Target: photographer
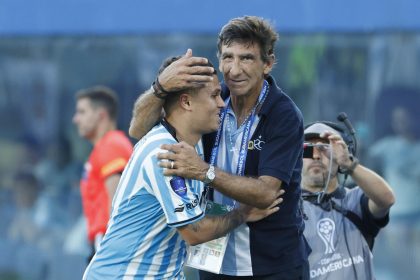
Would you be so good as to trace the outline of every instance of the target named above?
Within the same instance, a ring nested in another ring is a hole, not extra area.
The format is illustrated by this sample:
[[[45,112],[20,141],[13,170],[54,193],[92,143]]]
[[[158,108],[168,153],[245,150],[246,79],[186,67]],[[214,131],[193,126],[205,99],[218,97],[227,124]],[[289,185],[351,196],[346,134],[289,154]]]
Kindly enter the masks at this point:
[[[307,126],[304,133],[305,138],[303,167],[302,171],[303,209],[306,224],[304,234],[313,250],[309,258],[311,279],[374,279],[373,270],[372,253],[373,239],[378,233],[389,221],[388,211],[395,201],[394,195],[392,190],[382,177],[359,163],[355,156],[357,147],[354,131],[348,123],[344,122],[348,128],[347,130],[338,124],[330,122],[317,122]],[[345,188],[345,181],[349,175],[357,186],[353,188]],[[351,133],[346,133],[348,129]]]

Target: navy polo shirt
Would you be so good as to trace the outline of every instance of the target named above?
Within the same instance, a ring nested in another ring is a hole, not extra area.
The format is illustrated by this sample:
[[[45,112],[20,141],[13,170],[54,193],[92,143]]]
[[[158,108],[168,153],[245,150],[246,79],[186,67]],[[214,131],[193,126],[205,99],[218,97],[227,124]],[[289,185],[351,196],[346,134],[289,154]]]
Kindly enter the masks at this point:
[[[248,223],[250,251],[253,275],[265,275],[292,269],[302,264],[307,260],[310,250],[303,235],[304,225],[300,206],[301,186],[300,188],[304,136],[303,119],[301,112],[289,97],[278,88],[273,78],[268,76],[269,92],[259,112],[260,120],[248,144],[248,152],[245,167],[245,176],[256,177],[265,175],[275,177],[282,181],[282,187],[285,191],[282,203],[278,212],[258,222]],[[215,133],[203,137],[206,161],[209,160],[211,150],[214,142]],[[230,95],[227,87],[223,85],[222,90],[224,98]]]

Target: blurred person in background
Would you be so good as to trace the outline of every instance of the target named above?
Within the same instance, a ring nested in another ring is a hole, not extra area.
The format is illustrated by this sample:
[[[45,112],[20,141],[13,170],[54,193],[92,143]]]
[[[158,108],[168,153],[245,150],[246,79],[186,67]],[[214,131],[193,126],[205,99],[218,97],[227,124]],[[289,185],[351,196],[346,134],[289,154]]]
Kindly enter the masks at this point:
[[[279,35],[268,21],[258,17],[246,16],[230,20],[221,30],[218,41],[219,68],[223,75],[222,95],[227,101],[221,116],[222,121],[217,133],[206,135],[203,140],[207,162],[203,161],[191,146],[186,143],[162,146],[170,153],[161,154],[159,158],[173,160],[175,168],[169,168],[171,164],[162,160],[161,165],[166,168],[165,175],[170,176],[174,175],[206,181],[215,190],[212,194],[214,202],[225,205],[234,210],[239,202],[262,208],[269,207],[284,189],[285,193],[280,211],[258,222],[243,224],[230,234],[220,274],[200,271],[200,279],[309,279],[308,264],[307,260],[310,249],[303,235],[304,223],[299,204],[301,193],[300,185],[303,147],[303,118],[300,111],[290,98],[279,88],[270,73],[275,63],[274,47]],[[164,97],[183,88],[194,86],[199,87],[201,82],[209,80],[208,74],[211,68],[196,66],[200,58],[193,57],[190,49],[184,57],[170,66],[156,78],[156,83],[160,84],[161,91],[158,97],[154,96],[152,89],[148,91],[135,102],[129,134],[137,139],[143,136],[160,117]]]
[[[14,178],[13,187],[14,199],[16,210],[15,215],[10,225],[8,233],[9,239],[19,243],[39,245],[39,241],[43,235],[43,231],[41,225],[37,223],[35,216],[37,212],[36,209],[37,204],[41,190],[41,186],[35,175],[29,171],[19,171]]]
[[[223,215],[215,216],[205,215],[207,200],[206,195],[208,188],[204,182],[178,177],[164,177],[163,169],[158,166],[157,154],[164,151],[159,147],[163,144],[184,141],[193,146],[203,156],[202,135],[217,130],[219,123],[219,112],[225,105],[220,95],[221,89],[215,71],[214,79],[198,89],[186,89],[172,95],[166,101],[164,107],[166,117],[137,143],[129,163],[122,176],[115,198],[110,223],[101,245],[85,272],[83,280],[107,279],[185,279],[182,269],[186,253],[186,243],[194,245],[218,238],[245,222],[257,220],[277,211],[278,207],[262,210],[253,209],[245,206]],[[173,57],[164,61],[161,67],[162,70],[180,57]],[[167,168],[174,168],[173,163]]]
[[[383,255],[387,256],[385,262],[390,262],[384,265],[385,269],[394,268],[395,278],[399,275],[405,275],[409,279],[413,279],[417,277],[418,271],[420,264],[420,257],[418,253],[420,250],[420,203],[417,202],[420,194],[420,126],[416,117],[418,104],[413,98],[410,104],[404,104],[397,101],[394,102],[394,108],[390,109],[391,115],[391,122],[393,134],[380,139],[372,145],[369,151],[369,156],[371,160],[371,165],[378,170],[393,187],[397,198],[397,202],[391,214],[391,222],[384,232],[383,243],[387,246],[383,250]]]
[[[34,169],[36,175],[43,187],[43,191],[40,195],[40,210],[35,216],[41,223],[53,225],[55,229],[57,240],[62,241],[66,231],[75,221],[79,217],[81,213],[80,191],[76,193],[74,190],[79,188],[79,183],[81,171],[83,167],[81,163],[72,160],[72,148],[69,140],[63,134],[49,143],[46,148],[46,153]]]
[[[385,180],[373,171],[361,165],[356,157],[355,145],[344,127],[336,123],[330,122],[316,122],[307,126],[305,130],[305,149],[302,172],[303,204],[303,211],[305,215],[305,229],[304,233],[312,249],[309,259],[311,279],[375,279],[372,255],[373,242],[380,229],[386,226],[389,220],[389,211],[395,200],[392,190]],[[350,176],[356,186],[352,188],[346,187],[342,176]]]
[[[82,176],[80,184],[83,209],[87,220],[88,240],[92,247],[92,256],[98,248],[100,242],[105,232],[110,215],[111,204],[119,181],[123,170],[128,161],[132,151],[132,145],[129,139],[122,131],[118,131],[116,123],[117,119],[118,99],[116,93],[109,88],[102,86],[97,86],[81,90],[76,93],[76,110],[73,120],[77,127],[80,136],[90,141],[93,145],[93,149],[84,167],[84,172]]]
[[[8,271],[13,272],[19,275],[19,279],[45,279],[48,256],[56,249],[51,224],[42,224],[36,216],[39,211],[39,198],[43,188],[32,170],[18,170],[13,179],[13,194],[15,209],[14,215],[8,229],[7,246],[0,248],[0,263],[4,263],[6,258],[10,261]]]

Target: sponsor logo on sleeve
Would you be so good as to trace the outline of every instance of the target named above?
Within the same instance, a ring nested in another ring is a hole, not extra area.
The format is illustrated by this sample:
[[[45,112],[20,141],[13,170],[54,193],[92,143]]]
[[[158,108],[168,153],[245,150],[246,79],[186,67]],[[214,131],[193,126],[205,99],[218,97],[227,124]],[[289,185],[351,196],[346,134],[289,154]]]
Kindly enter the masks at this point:
[[[174,212],[183,212],[185,210],[191,210],[198,206],[199,204],[199,196],[195,194],[195,198],[184,204],[184,203],[178,205],[178,207],[174,208]]]
[[[184,204],[180,204],[179,206],[174,209],[174,213],[179,212],[183,212],[185,208],[185,205]]]

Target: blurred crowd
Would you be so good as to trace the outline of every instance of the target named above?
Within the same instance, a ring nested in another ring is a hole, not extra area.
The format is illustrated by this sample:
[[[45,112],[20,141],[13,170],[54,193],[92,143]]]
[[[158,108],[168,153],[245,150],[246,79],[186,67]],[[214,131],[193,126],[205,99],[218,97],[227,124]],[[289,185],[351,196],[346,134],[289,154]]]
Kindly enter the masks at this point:
[[[80,278],[86,263],[86,256],[91,252],[86,240],[86,227],[82,212],[79,185],[79,179],[81,175],[82,164],[73,160],[69,140],[62,137],[55,142],[45,146],[40,145],[38,141],[32,137],[22,137],[18,144],[22,151],[16,170],[10,177],[10,185],[0,187],[0,279],[75,279]]]

